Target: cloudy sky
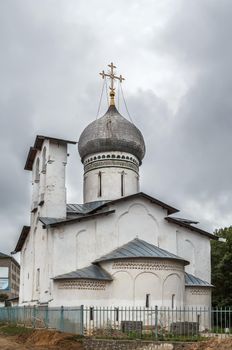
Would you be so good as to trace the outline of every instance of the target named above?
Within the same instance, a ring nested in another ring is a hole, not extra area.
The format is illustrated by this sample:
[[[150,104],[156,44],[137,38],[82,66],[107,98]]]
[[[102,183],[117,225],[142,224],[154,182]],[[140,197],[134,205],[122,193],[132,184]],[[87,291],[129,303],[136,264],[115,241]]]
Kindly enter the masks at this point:
[[[231,159],[232,139],[232,47],[231,43],[232,23],[232,0],[119,0],[115,1],[103,0],[0,0],[0,158],[1,162],[0,183],[0,251],[7,253],[13,250],[22,226],[29,224],[31,173],[23,170],[28,150],[38,133],[77,141],[80,133],[87,124],[96,118],[102,84],[98,73],[112,61],[118,66],[117,71],[126,77],[123,88],[129,110],[134,122],[144,134],[147,151],[141,170],[141,190],[180,209],[182,217],[198,219],[202,227],[211,231],[232,224],[232,163]],[[82,202],[82,166],[75,146],[71,146],[67,174],[68,202]],[[102,103],[101,114],[106,109]]]

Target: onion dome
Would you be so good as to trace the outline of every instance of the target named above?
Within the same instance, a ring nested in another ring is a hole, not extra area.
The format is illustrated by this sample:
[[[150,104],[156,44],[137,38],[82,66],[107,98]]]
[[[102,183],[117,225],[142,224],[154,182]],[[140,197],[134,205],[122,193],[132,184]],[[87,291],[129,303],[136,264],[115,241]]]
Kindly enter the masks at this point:
[[[135,125],[123,117],[118,111],[114,105],[111,104],[105,115],[89,124],[81,134],[78,145],[78,150],[82,161],[88,155],[95,153],[113,151],[127,152],[136,156],[141,164],[145,154],[145,143],[141,132]]]

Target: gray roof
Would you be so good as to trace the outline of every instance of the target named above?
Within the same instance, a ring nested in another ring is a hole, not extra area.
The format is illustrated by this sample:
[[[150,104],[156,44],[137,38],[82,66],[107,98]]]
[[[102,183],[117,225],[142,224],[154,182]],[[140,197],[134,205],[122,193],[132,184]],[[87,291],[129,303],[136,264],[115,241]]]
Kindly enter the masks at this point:
[[[62,219],[47,217],[39,217],[39,219],[42,223],[44,227],[44,228],[48,226],[52,227],[65,224],[71,224],[77,222],[83,221],[84,220],[93,219],[97,217],[104,216],[114,213],[115,213],[115,210],[104,210],[106,211],[101,211],[96,213],[92,213],[84,215],[72,215],[71,217],[69,216],[68,218]]]
[[[122,116],[118,111],[115,106],[110,106],[105,115],[89,124],[84,130],[81,135],[79,140],[78,147],[79,153],[82,159],[86,156],[95,153],[99,152],[118,151],[127,152],[132,154],[136,156],[139,160],[140,164],[145,154],[145,145],[144,140],[142,134],[138,128],[133,124]]]
[[[70,215],[85,215],[89,213],[93,212],[98,209],[103,209],[101,208],[106,207],[109,205],[122,201],[128,200],[134,198],[141,197],[145,198],[151,202],[166,209],[167,209],[168,215],[171,214],[178,212],[179,210],[157,199],[142,192],[138,192],[130,195],[121,197],[117,199],[111,200],[96,201],[82,204],[67,204],[67,214]]]
[[[190,230],[198,233],[207,237],[211,239],[218,240],[218,236],[217,236],[213,234],[203,230],[195,226],[192,226],[191,223],[194,223],[190,220],[182,219],[174,217],[171,217],[169,216],[164,219],[168,221],[168,222],[173,223],[186,228]]]
[[[204,287],[213,287],[213,285],[193,275],[188,273],[185,273],[185,285],[189,287],[193,286]]]
[[[136,238],[135,239],[118,248],[94,261],[94,263],[105,261],[116,260],[120,259],[141,258],[148,258],[165,259],[169,259],[176,260],[181,262],[185,265],[189,264],[189,262],[180,257],[147,242]]]
[[[11,256],[5,254],[0,252],[0,258],[11,258]]]
[[[66,209],[68,214],[72,215],[73,214],[79,214],[84,215],[89,213],[99,208],[106,203],[110,201],[105,201],[101,200],[103,201],[97,201],[81,204],[67,204]]]
[[[103,269],[97,265],[90,265],[90,266],[61,275],[57,276],[52,279],[56,280],[73,279],[87,279],[102,280],[111,281],[112,279],[111,275],[109,274]]]

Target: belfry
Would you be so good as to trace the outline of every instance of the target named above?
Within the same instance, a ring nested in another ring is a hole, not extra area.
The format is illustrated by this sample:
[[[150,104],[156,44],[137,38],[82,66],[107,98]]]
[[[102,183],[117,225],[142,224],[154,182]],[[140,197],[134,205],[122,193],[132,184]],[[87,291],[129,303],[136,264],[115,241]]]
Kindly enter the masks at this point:
[[[110,80],[109,94],[110,102],[105,114],[88,125],[81,133],[78,144],[79,154],[84,167],[83,194],[83,203],[67,203],[66,194],[66,168],[68,148],[78,142],[53,137],[38,135],[28,153],[25,169],[32,172],[32,200],[30,216],[30,225],[23,227],[14,252],[21,252],[21,270],[20,305],[73,306],[83,305],[90,306],[126,306],[147,307],[157,305],[171,308],[182,307],[209,307],[211,303],[211,289],[210,240],[219,238],[199,228],[190,220],[174,216],[180,210],[140,190],[139,169],[145,154],[145,143],[142,133],[135,125],[120,114],[115,105],[115,81],[123,82],[124,78],[115,74],[115,66],[111,62],[109,72],[102,71],[101,78]]]

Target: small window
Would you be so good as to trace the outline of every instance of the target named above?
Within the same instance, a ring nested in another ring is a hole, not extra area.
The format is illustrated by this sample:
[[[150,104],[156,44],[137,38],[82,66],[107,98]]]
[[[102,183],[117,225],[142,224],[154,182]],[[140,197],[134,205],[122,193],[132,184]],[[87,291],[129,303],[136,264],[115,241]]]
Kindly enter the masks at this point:
[[[93,321],[94,317],[94,307],[90,307],[90,311],[89,315],[90,317],[90,321]]]
[[[146,294],[146,308],[149,308],[150,306],[150,294]]]
[[[171,307],[174,308],[175,306],[175,294],[172,294],[172,303]]]
[[[124,170],[121,174],[121,196],[124,196],[125,194],[125,174]]]
[[[39,162],[39,158],[38,157],[36,161],[35,174],[35,182],[39,182],[40,178]]]
[[[36,275],[36,291],[39,291],[40,285],[40,268],[37,268]]]
[[[99,171],[98,176],[98,197],[101,197],[102,195],[102,173],[103,172]]]
[[[42,172],[45,173],[46,173],[46,147],[43,148],[42,157]]]

